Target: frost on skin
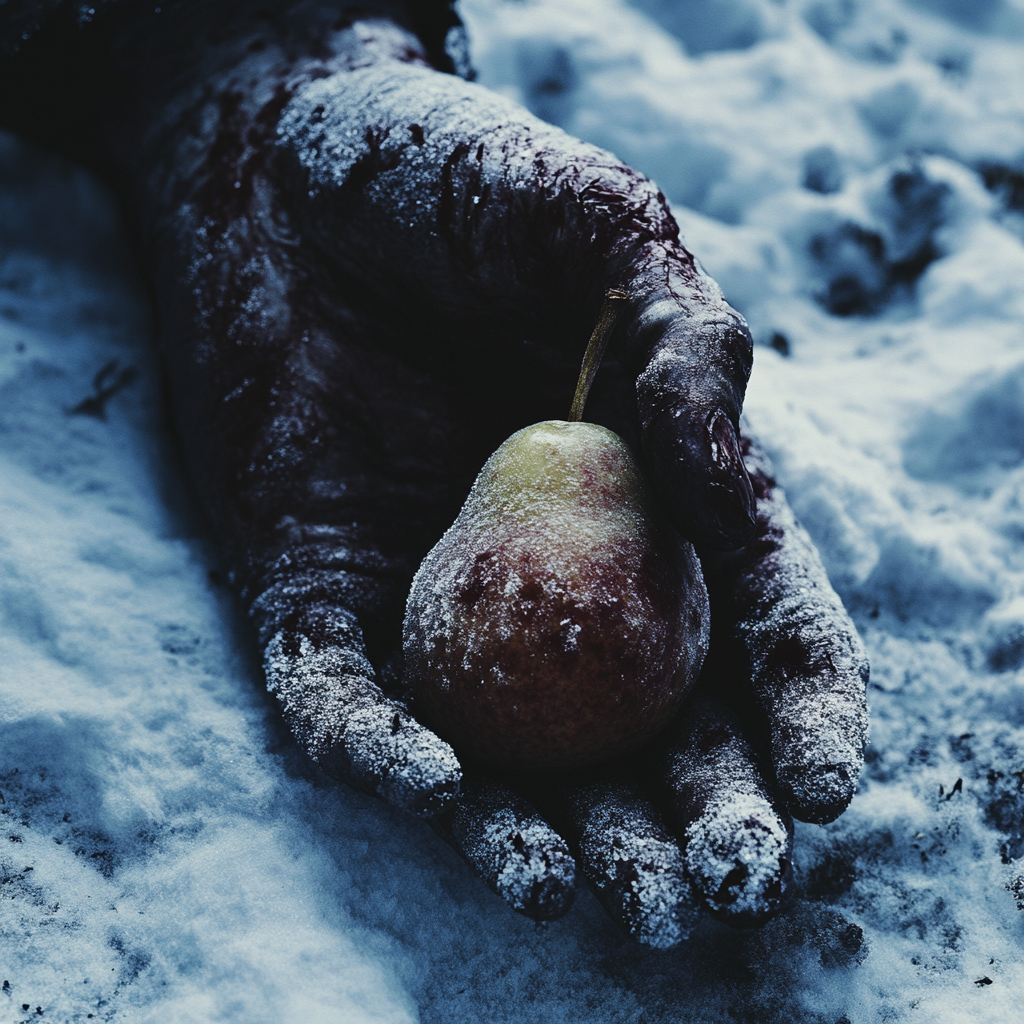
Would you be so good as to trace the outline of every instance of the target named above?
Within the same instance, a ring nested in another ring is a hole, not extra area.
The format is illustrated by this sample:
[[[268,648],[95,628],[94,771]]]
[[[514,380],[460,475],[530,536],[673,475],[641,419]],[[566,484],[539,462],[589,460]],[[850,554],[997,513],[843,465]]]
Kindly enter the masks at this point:
[[[343,74],[311,82],[298,91],[284,111],[278,129],[280,154],[305,187],[299,214],[346,272],[399,303],[422,301],[460,316],[540,319],[551,310],[599,303],[604,279],[619,272],[645,241],[674,239],[678,230],[655,186],[608,154],[540,121],[508,99],[469,83],[441,76],[423,64],[378,61]],[[716,286],[699,272],[683,250],[674,269],[698,314],[708,302],[724,305]],[[398,248],[418,253],[417,263],[390,260],[387,256]],[[561,266],[545,248],[551,242],[573,263]],[[340,220],[360,229],[342,234],[329,231]],[[532,239],[523,234],[528,225],[540,234]],[[520,300],[528,292],[532,308],[524,309]]]
[[[717,806],[709,805],[705,814],[686,829],[686,863],[691,875],[700,886],[711,910],[738,922],[757,923],[781,907],[783,888],[781,881],[788,863],[791,838],[762,795],[739,794],[734,790]]]
[[[472,776],[464,781],[462,792],[451,814],[437,821],[438,830],[462,852],[486,884],[516,910],[536,920],[552,920],[566,913],[572,902],[575,890],[575,862],[563,839],[526,803],[506,787],[491,780]]]
[[[776,485],[769,460],[757,444],[747,436],[743,438],[744,457],[759,501],[755,540],[733,555],[703,554],[707,582],[719,620],[736,624],[722,634],[723,645],[739,651],[743,669],[769,719],[772,764],[786,807],[800,820],[824,824],[840,815],[852,798],[863,762],[868,728],[866,690],[870,668],[858,633],[829,581],[817,551]]]
[[[581,868],[610,916],[628,933],[643,944],[660,949],[672,948],[687,938],[697,921],[699,900],[689,879],[678,842],[668,831],[656,810],[630,783],[596,782],[563,791],[561,797],[576,832]]]
[[[701,697],[687,705],[666,745],[661,761],[673,826],[684,841],[686,867],[713,913],[735,925],[760,923],[780,909],[791,871],[792,827],[787,817],[780,812],[759,768],[754,751],[725,710]]]
[[[462,770],[450,747],[383,695],[373,680],[373,671],[362,649],[361,638],[351,616],[337,610],[311,609],[296,626],[278,631],[265,646],[264,665],[269,690],[278,698],[284,717],[301,745],[327,773],[413,812],[429,815],[441,810],[457,794]]]
[[[518,431],[485,464],[455,523],[423,561],[409,594],[404,629],[405,664],[419,714],[458,749],[490,764],[527,771],[577,768],[635,749],[665,725],[698,675],[707,648],[709,625],[707,594],[692,545],[680,540],[654,504],[627,445],[614,433],[592,424],[549,421]]]

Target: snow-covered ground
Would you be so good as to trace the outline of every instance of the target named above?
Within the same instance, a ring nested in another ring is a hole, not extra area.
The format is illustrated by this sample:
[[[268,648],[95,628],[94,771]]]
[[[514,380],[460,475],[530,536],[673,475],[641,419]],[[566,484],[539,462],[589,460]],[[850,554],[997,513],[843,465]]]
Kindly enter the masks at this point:
[[[797,894],[791,908],[759,933],[737,933],[709,921],[679,950],[654,954],[620,937],[587,892],[565,919],[541,928],[509,912],[426,825],[325,780],[298,754],[263,693],[248,634],[219,578],[163,425],[144,294],[131,274],[110,200],[85,174],[0,140],[0,672],[2,676],[2,1020],[338,1022],[876,1022],[1007,1023],[1024,1018],[1024,917],[1007,885],[1024,872],[1024,2],[1002,0],[463,0],[481,81],[648,172],[670,197],[688,242],[750,322],[759,344],[747,409],[869,646],[873,667],[870,761],[851,811],[830,827],[798,827]],[[116,391],[99,411],[96,388]]]

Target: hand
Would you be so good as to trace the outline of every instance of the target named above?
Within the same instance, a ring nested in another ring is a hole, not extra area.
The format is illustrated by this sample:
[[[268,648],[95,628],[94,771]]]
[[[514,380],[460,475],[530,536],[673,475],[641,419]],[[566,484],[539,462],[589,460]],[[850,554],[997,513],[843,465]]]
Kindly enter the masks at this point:
[[[164,22],[158,46],[137,23],[110,38],[124,107],[105,106],[100,128],[130,193],[149,263],[177,425],[192,475],[259,632],[269,685],[300,742],[325,771],[408,809],[429,815],[512,906],[540,919],[558,915],[571,899],[575,857],[614,918],[647,943],[667,946],[685,936],[700,895],[716,913],[745,924],[762,920],[779,906],[789,867],[789,812],[816,821],[836,816],[851,797],[864,745],[864,657],[810,544],[765,473],[752,463],[759,505],[742,460],[738,419],[752,351],[747,327],[683,248],[663,197],[637,173],[483,90],[430,69],[419,40],[387,18],[332,26],[305,7],[284,27],[242,15],[213,32],[197,31],[185,8]],[[587,413],[634,443],[671,518],[700,547],[713,596],[714,648],[697,697],[672,734],[640,764],[538,787],[461,770],[451,748],[415,721],[402,699],[399,652],[402,609],[412,571],[455,516],[480,464],[513,429],[565,413],[584,346],[606,288],[615,286],[631,296]],[[745,715],[751,686],[762,711]]]

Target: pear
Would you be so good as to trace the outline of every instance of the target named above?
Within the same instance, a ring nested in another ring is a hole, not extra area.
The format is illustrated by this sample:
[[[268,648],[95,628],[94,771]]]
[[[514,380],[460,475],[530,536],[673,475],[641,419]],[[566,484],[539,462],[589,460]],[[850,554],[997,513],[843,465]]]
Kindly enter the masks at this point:
[[[406,672],[422,719],[463,754],[502,769],[537,771],[568,769],[593,764],[640,747],[669,721],[700,671],[710,637],[708,597],[696,554],[660,513],[628,445],[614,433],[592,423],[551,420],[522,429],[503,443],[485,464],[454,524],[424,559],[409,593],[403,635]]]

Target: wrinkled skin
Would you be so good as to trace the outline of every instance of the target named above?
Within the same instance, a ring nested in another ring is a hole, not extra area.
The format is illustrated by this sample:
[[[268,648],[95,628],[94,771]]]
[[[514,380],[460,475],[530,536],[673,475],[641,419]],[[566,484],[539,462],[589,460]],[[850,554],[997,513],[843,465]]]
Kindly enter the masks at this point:
[[[854,792],[866,735],[866,664],[859,640],[760,453],[738,432],[751,354],[750,332],[682,245],[663,196],[638,173],[451,73],[418,5],[291,3],[260,6],[195,1],[153,12],[105,15],[93,26],[40,32],[1,65],[3,123],[92,164],[118,188],[150,284],[176,425],[189,470],[264,651],[268,683],[301,745],[327,773],[434,820],[438,828],[515,908],[541,920],[569,906],[577,862],[615,920],[648,945],[669,946],[685,938],[699,902],[733,923],[758,924],[779,908],[790,871],[791,816],[824,823],[841,813]],[[587,411],[638,451],[667,516],[700,550],[712,602],[712,652],[694,701],[645,757],[582,778],[487,778],[416,721],[403,699],[399,653],[403,603],[416,565],[454,518],[485,458],[515,429],[566,413],[586,339],[610,286],[630,295]]]

